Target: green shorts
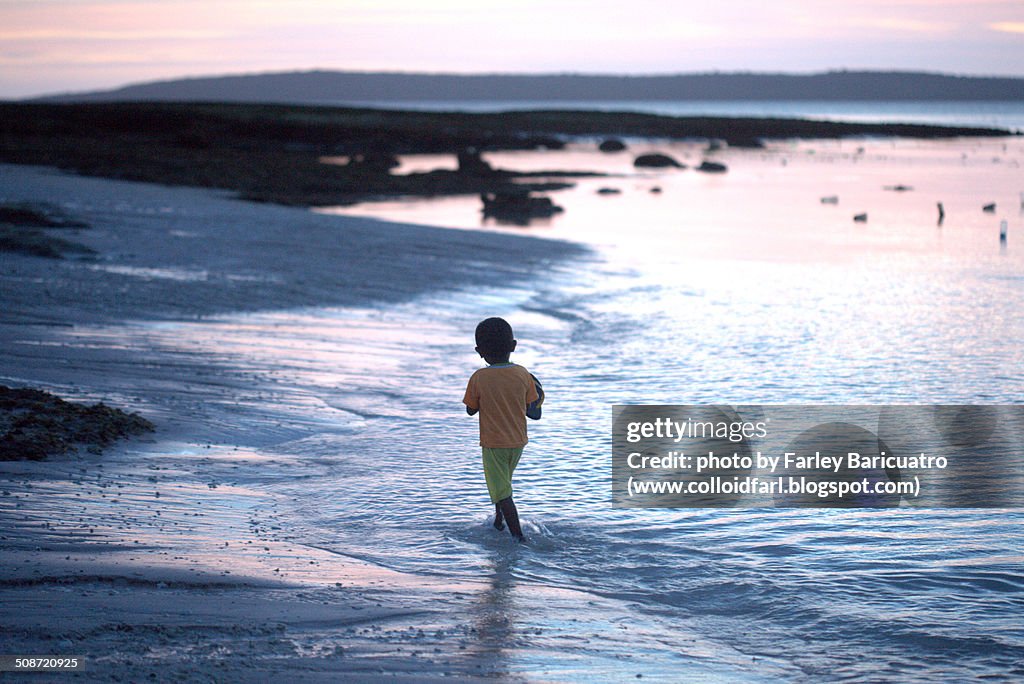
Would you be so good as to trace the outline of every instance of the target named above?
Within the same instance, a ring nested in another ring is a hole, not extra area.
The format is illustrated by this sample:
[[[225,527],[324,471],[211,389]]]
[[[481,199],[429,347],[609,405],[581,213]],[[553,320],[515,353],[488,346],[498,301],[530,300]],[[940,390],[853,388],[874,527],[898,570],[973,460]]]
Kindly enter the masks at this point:
[[[495,503],[512,496],[512,475],[519,461],[523,451],[523,447],[511,448],[494,448],[482,447],[482,455],[485,478],[491,501]]]

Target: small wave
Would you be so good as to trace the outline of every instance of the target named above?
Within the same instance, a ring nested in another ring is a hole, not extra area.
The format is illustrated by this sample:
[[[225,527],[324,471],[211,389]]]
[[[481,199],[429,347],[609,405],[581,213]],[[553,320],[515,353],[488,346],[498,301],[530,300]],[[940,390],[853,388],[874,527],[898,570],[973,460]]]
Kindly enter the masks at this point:
[[[565,310],[549,307],[522,305],[522,310],[547,316],[565,322],[574,323],[587,322],[586,318],[580,314]]]

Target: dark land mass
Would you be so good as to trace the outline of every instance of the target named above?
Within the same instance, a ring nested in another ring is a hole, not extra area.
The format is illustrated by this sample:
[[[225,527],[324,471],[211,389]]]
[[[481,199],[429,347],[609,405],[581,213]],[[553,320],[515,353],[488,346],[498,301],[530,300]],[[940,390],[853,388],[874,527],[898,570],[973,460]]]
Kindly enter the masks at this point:
[[[469,75],[379,72],[306,71],[191,78],[138,84],[107,91],[50,96],[39,100],[71,102],[98,101],[168,101],[330,103],[425,101],[534,101],[545,102],[590,101],[801,100],[850,101],[1018,101],[1024,99],[1024,79],[1004,77],[970,77],[918,72],[838,71],[817,74],[713,73],[630,76],[590,74],[541,74],[535,75],[491,74]]]
[[[890,136],[925,138],[1011,135],[1007,130],[899,124],[868,124],[782,119],[671,117],[646,114],[581,111],[545,111],[472,114],[272,105],[153,103],[115,103],[107,104],[0,104],[0,162],[54,166],[84,175],[235,191],[243,199],[303,206],[343,205],[385,197],[501,193],[518,189],[549,190],[567,186],[547,177],[592,175],[585,172],[551,172],[524,174],[492,169],[477,156],[486,150],[561,149],[567,139],[608,135],[674,139],[721,139],[735,146],[758,146],[766,139]],[[459,171],[442,170],[404,175],[392,173],[397,154],[461,153]],[[349,156],[348,165],[321,163],[322,156]],[[533,182],[523,182],[528,176],[544,176]]]

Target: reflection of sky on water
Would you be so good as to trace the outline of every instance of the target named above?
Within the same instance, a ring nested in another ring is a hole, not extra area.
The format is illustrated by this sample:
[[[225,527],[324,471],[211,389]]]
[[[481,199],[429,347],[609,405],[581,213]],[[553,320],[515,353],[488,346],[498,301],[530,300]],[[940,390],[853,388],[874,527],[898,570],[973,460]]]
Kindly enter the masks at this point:
[[[1024,142],[1011,138],[930,142],[868,140],[776,142],[764,150],[723,150],[705,155],[706,144],[636,142],[628,151],[602,155],[590,144],[571,145],[566,151],[485,153],[485,159],[497,168],[524,171],[564,169],[608,172],[609,178],[579,179],[577,189],[550,194],[567,212],[553,218],[538,234],[644,250],[648,258],[724,253],[741,258],[780,258],[804,260],[798,249],[866,250],[962,251],[965,245],[955,231],[935,232],[939,201],[946,208],[945,228],[969,230],[973,239],[986,230],[998,238],[999,218],[1009,219],[1011,231],[1020,223],[1020,163],[1024,155]],[[480,227],[480,201],[474,197],[367,203],[338,212],[458,227]],[[633,169],[631,163],[636,154],[664,151],[693,168],[706,156],[729,165],[727,174]],[[452,155],[406,157],[398,173],[454,167]],[[870,216],[867,225],[854,225],[852,215],[865,212]],[[621,195],[598,196],[601,187],[620,188]],[[990,202],[997,203],[997,215],[982,213],[981,206]],[[822,204],[821,197],[838,196],[838,205]],[[898,193],[885,187],[908,186],[913,190]],[[661,245],[660,250],[649,250],[651,240]],[[652,195],[653,186],[663,191]]]
[[[1017,513],[944,511],[611,511],[607,481],[611,403],[884,403],[1019,402],[1024,395],[1021,302],[1024,261],[1011,236],[1021,229],[1019,166],[1024,148],[1019,141],[974,140],[937,142],[863,140],[774,144],[766,150],[715,153],[731,169],[723,176],[702,175],[692,170],[636,174],[628,166],[635,152],[605,156],[585,149],[553,154],[507,153],[487,156],[496,167],[532,170],[555,167],[605,170],[618,176],[580,181],[577,189],[552,195],[567,211],[533,233],[591,243],[604,259],[509,300],[507,307],[478,305],[476,315],[508,314],[525,351],[517,357],[544,380],[550,403],[516,474],[523,515],[538,551],[515,567],[516,576],[633,598],[649,609],[710,627],[749,651],[786,649],[807,671],[858,672],[865,653],[902,673],[926,660],[940,668],[998,669],[996,650],[1021,653],[1022,636],[1003,600],[1019,594],[1021,520]],[[430,437],[438,467],[419,465],[415,446],[383,469],[417,479],[417,497],[440,518],[451,519],[442,539],[400,541],[403,499],[372,489],[377,514],[375,532],[390,551],[373,557],[409,569],[473,572],[491,544],[476,491],[471,431],[440,415]],[[359,206],[350,212],[465,227],[479,226],[478,201],[457,198]],[[701,161],[702,144],[657,145],[691,166]],[[316,532],[348,545],[349,535],[330,531],[351,513],[340,506]],[[448,320],[470,336],[474,309],[468,297]],[[999,249],[998,226],[1002,218],[1011,223],[1008,249]],[[415,442],[425,423],[409,431],[389,429]],[[599,187],[618,187],[622,195],[599,196]],[[899,644],[931,642],[909,653]],[[937,202],[943,202],[946,220],[939,228]],[[460,378],[452,372],[453,400],[457,400]],[[988,202],[998,203],[995,216],[981,211]],[[884,189],[897,184],[914,188],[903,193]],[[870,216],[864,225],[851,219],[862,211]],[[878,648],[879,636],[897,646]]]
[[[688,171],[632,175],[627,155],[510,153],[491,156],[496,166],[602,168],[626,175],[581,181],[578,189],[554,195],[568,211],[532,233],[593,244],[596,257],[552,266],[529,287],[465,291],[377,309],[317,309],[222,317],[197,322],[75,330],[79,340],[148,350],[155,362],[204,360],[204,380],[176,390],[230,441],[261,444],[272,460],[237,472],[237,481],[278,495],[285,537],[418,573],[497,578],[493,592],[481,594],[478,619],[491,633],[479,647],[500,650],[502,637],[514,638],[523,625],[492,622],[515,614],[520,587],[533,583],[589,590],[751,654],[784,651],[807,673],[858,674],[870,652],[875,676],[920,672],[920,678],[1005,670],[1024,655],[1019,613],[1022,527],[1019,513],[995,511],[612,511],[609,478],[612,403],[1018,403],[1022,397],[1024,251],[1014,246],[1024,232],[1018,207],[1020,142],[966,141],[935,143],[871,141],[776,144],[767,150],[717,152],[731,171],[715,177]],[[517,497],[532,547],[519,552],[485,523],[490,511],[480,471],[475,420],[465,416],[460,401],[467,377],[481,363],[472,350],[474,325],[489,314],[509,317],[521,343],[514,357],[541,378],[549,397],[515,477]],[[473,227],[479,224],[478,199],[455,199],[359,206],[346,212]],[[690,165],[700,162],[702,145],[660,145]],[[1010,221],[1010,243],[1000,251],[997,226],[1001,218]],[[936,201],[945,204],[946,223],[936,227]],[[597,196],[603,186],[620,187],[623,195]],[[882,188],[896,183],[915,188],[899,194]],[[980,210],[990,200],[999,206],[995,216]],[[851,221],[862,210],[870,214],[866,225]],[[819,201],[838,194],[837,206]]]

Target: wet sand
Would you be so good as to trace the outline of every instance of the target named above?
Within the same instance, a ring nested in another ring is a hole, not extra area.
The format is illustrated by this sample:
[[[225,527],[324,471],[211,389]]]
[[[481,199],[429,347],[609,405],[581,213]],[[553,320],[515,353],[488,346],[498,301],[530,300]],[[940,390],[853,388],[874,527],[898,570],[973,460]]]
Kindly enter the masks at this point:
[[[750,659],[739,653],[727,653],[678,628],[664,633],[622,601],[515,581],[504,567],[482,568],[478,582],[402,574],[321,549],[290,543],[276,518],[276,502],[230,482],[238,468],[260,467],[258,454],[215,449],[169,456],[140,453],[137,446],[90,461],[4,464],[0,517],[5,559],[0,575],[0,598],[4,607],[4,652],[81,656],[87,663],[86,679],[131,681],[210,678],[220,681],[333,681],[344,675],[369,680],[431,681],[452,676],[461,679],[561,680],[583,676],[590,680],[619,680],[639,674],[664,675],[667,660],[695,676],[729,676]],[[758,670],[779,675],[787,669],[778,663],[763,662]],[[647,654],[634,649],[638,639],[648,642]]]
[[[210,348],[186,355],[102,337],[106,326],[136,320],[156,327],[239,311],[333,304],[370,305],[498,281],[510,285],[530,277],[535,270],[585,256],[585,249],[559,241],[398,225],[239,202],[205,192],[70,176],[50,169],[3,166],[3,199],[54,202],[93,225],[75,236],[98,252],[97,259],[57,261],[10,254],[0,255],[2,383],[45,388],[68,398],[105,400],[141,413],[158,424],[155,436],[124,443],[99,455],[82,452],[39,463],[0,463],[0,534],[5,560],[0,576],[4,621],[3,653],[82,655],[87,661],[87,680],[211,677],[223,682],[285,677],[294,681],[330,681],[342,674],[417,681],[446,677],[528,676],[512,670],[502,653],[543,643],[545,668],[573,667],[581,637],[574,621],[565,618],[600,599],[585,594],[518,585],[498,567],[473,584],[405,575],[324,550],[293,544],[275,520],[276,500],[244,483],[265,468],[281,468],[258,449],[307,432],[301,418],[282,423],[270,377],[224,364]],[[600,611],[601,622],[589,628],[610,638],[629,618],[620,606]],[[210,424],[211,404],[234,402],[247,417],[236,425]],[[630,663],[632,656],[611,646],[598,657]],[[343,422],[347,414],[329,411],[306,420]],[[508,610],[530,617],[512,626]]]

